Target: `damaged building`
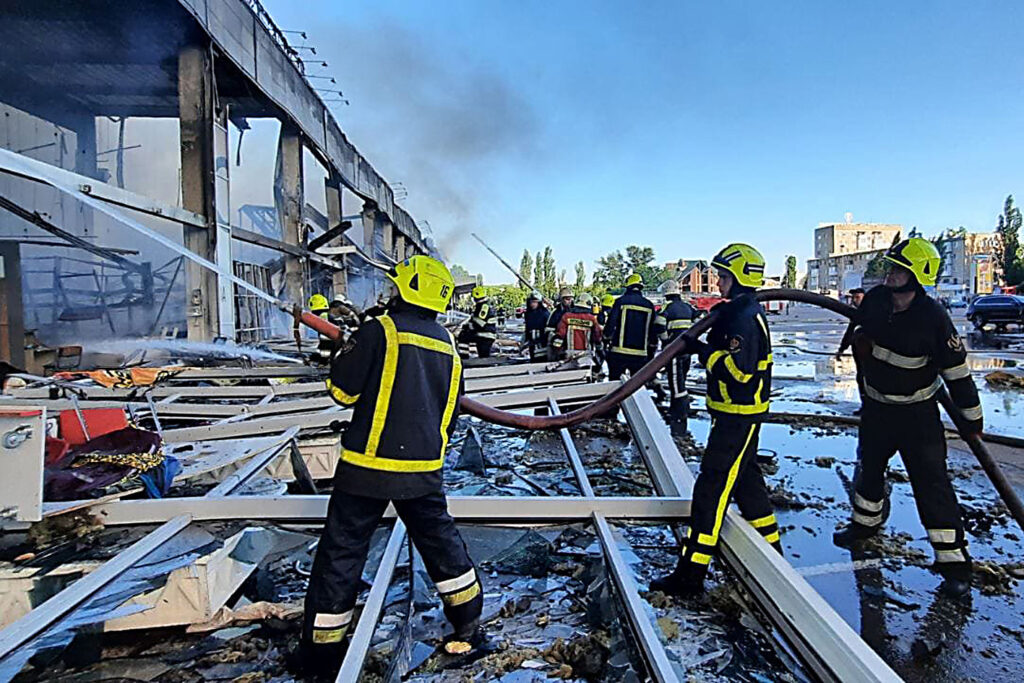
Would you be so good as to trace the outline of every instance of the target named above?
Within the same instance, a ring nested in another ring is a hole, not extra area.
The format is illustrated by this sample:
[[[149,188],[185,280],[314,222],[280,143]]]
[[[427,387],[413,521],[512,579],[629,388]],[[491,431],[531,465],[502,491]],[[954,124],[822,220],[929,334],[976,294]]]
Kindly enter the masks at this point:
[[[326,370],[308,361],[317,337],[299,329],[289,310],[318,292],[365,311],[385,292],[384,269],[415,254],[437,254],[430,233],[395,202],[395,192],[344,134],[317,89],[310,57],[296,50],[257,0],[87,0],[52,3],[9,2],[0,7],[0,264],[0,343],[7,383],[0,404],[0,681],[291,681],[308,581],[350,409],[337,405],[325,391]],[[662,415],[660,378],[593,419],[560,429],[509,428],[465,413],[459,417],[443,472],[450,510],[478,567],[484,595],[483,622],[494,646],[472,657],[452,656],[439,645],[449,628],[422,559],[392,509],[372,538],[349,644],[337,681],[935,681],[1007,679],[1024,668],[1024,536],[962,441],[949,426],[951,472],[960,493],[975,562],[973,603],[940,601],[905,468],[894,463],[887,472],[894,526],[856,553],[832,546],[831,533],[848,518],[859,400],[851,356],[834,357],[846,320],[808,315],[809,305],[772,320],[776,380],[757,458],[770,488],[785,554],[780,556],[732,507],[725,514],[709,592],[702,599],[674,599],[647,587],[675,564],[711,422],[700,398],[706,389],[698,367],[687,377],[695,412],[684,429],[670,429]],[[464,359],[465,396],[480,405],[522,416],[555,416],[588,406],[618,389],[584,358],[532,363],[520,345],[524,322],[510,318],[500,323],[494,359]],[[1020,335],[971,340],[970,370],[978,379],[989,425],[985,436],[1018,492],[1024,485]],[[357,141],[371,157],[373,140]]]

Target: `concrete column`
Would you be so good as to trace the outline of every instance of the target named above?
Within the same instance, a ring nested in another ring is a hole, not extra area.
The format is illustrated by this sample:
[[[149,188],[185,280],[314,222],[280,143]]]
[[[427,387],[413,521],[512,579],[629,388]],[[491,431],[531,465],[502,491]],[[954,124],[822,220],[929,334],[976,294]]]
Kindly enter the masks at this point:
[[[379,214],[382,220],[383,247],[384,253],[394,259],[395,258],[395,245],[394,236],[395,232],[393,224],[389,218],[383,214]]]
[[[280,132],[279,145],[282,197],[283,207],[279,207],[279,213],[282,217],[283,241],[288,244],[305,248],[305,239],[302,215],[304,204],[303,171],[303,147],[299,131],[283,124]],[[284,257],[285,271],[285,299],[291,303],[297,303],[304,306],[306,302],[305,285],[305,259],[287,253]]]
[[[89,177],[99,179],[99,173],[97,162],[96,119],[91,115],[75,116],[73,128],[76,138],[76,143],[74,151],[74,168],[75,172]],[[71,197],[61,196],[59,200],[66,209],[78,205],[80,213],[80,221],[77,227],[82,230],[76,233],[89,238],[96,237],[94,230],[94,214],[92,208],[81,204]]]
[[[333,174],[329,174],[325,181],[325,186],[328,230],[337,226],[343,221],[342,188],[340,178]],[[348,297],[347,263],[346,256],[342,254],[334,257],[344,268],[333,272],[332,276],[333,294],[338,297]]]
[[[406,237],[400,233],[395,236],[395,258],[397,261],[401,261],[407,258],[406,245]]]
[[[182,200],[183,208],[204,216],[208,224],[206,229],[183,225],[185,247],[211,261],[216,261],[215,195],[213,127],[214,119],[214,98],[211,63],[205,46],[187,45],[179,52],[178,67]],[[185,269],[188,339],[200,341],[211,341],[218,334],[218,284],[216,274],[186,259]]]
[[[375,258],[375,229],[378,212],[375,205],[368,202],[364,202],[361,214],[361,219],[363,230],[363,244],[365,253],[371,258]]]

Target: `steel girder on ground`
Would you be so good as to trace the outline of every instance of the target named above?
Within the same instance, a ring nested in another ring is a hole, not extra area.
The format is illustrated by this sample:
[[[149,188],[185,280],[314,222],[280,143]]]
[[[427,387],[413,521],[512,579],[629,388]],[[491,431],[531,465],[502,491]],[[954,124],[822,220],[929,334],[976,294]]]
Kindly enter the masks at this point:
[[[44,632],[52,625],[84,603],[134,565],[144,559],[173,538],[197,519],[187,509],[181,511],[97,569],[69,586],[44,602],[0,632],[0,661]],[[288,449],[296,431],[291,431],[284,434],[278,444],[253,457],[249,464],[206,495],[223,500],[233,500],[232,496]]]
[[[645,520],[682,520],[689,516],[689,499],[674,497],[599,497],[449,496],[448,501],[449,511],[458,521],[466,523],[560,523],[586,521],[596,512],[610,518]],[[301,522],[320,523],[325,519],[329,495],[288,495],[278,497],[178,498],[114,501],[96,504],[91,510],[106,526],[159,523],[188,512],[195,521],[221,521],[243,519],[252,521]],[[389,507],[385,517],[395,517],[393,508]]]
[[[721,532],[721,555],[740,582],[805,663],[820,679],[837,683],[899,681],[899,677],[860,637],[784,558],[780,555],[746,522],[735,508],[730,505]],[[695,480],[685,463],[648,392],[641,389],[622,402],[622,408],[660,495],[690,496]]]

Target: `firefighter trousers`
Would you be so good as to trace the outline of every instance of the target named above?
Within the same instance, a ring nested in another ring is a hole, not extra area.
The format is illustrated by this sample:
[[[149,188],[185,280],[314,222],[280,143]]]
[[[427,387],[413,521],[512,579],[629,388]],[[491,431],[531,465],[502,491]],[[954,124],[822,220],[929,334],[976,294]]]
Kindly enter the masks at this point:
[[[705,451],[694,487],[688,536],[684,541],[679,570],[690,580],[701,581],[707,572],[710,561],[717,551],[720,532],[729,503],[734,500],[744,518],[778,551],[782,552],[778,528],[762,473],[756,458],[761,422],[746,416],[717,415],[713,419]]]
[[[303,639],[305,645],[329,656],[332,650],[340,652],[351,622],[372,535],[381,520],[389,502],[393,504],[441,597],[445,615],[453,626],[457,637],[468,637],[474,630],[482,610],[483,598],[481,585],[464,543],[447,509],[446,498],[441,490],[419,498],[389,500],[352,495],[336,488],[330,498],[326,522],[314,559],[305,604]]]
[[[647,363],[649,359],[647,355],[639,356],[618,353],[611,350],[607,356],[607,360],[609,372],[609,379],[613,381],[619,380],[627,370],[631,375],[634,374]]]
[[[689,397],[686,387],[685,380],[691,364],[691,355],[676,355],[671,360],[669,365],[666,369],[668,379],[670,404],[669,413],[674,420],[685,420],[689,412]]]
[[[854,483],[853,508],[853,523],[877,529],[884,524],[887,514],[887,494],[885,486],[885,473],[888,462],[898,450],[909,476],[919,515],[935,554],[935,569],[952,577],[967,579],[970,575],[971,565],[960,507],[947,471],[946,461],[947,447],[936,401],[932,400],[906,405],[882,404],[865,397],[859,431],[858,456],[858,472]]]

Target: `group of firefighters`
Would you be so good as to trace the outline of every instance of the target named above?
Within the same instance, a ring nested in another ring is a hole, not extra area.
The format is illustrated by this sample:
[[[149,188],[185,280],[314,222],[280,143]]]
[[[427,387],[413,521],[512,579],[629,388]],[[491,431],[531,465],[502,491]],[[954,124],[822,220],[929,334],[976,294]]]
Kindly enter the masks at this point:
[[[406,527],[439,594],[453,632],[444,639],[444,651],[454,655],[489,647],[479,622],[483,603],[481,580],[446,506],[441,471],[463,391],[462,363],[455,337],[435,319],[449,307],[455,281],[444,264],[426,256],[415,256],[396,265],[388,274],[395,291],[381,314],[366,319],[348,339],[330,349],[329,394],[354,412],[344,434],[324,531],[316,553],[306,601],[302,662],[337,669],[351,623],[372,534],[390,502]],[[919,513],[935,553],[934,569],[942,575],[941,592],[957,598],[970,592],[971,563],[960,508],[946,468],[946,442],[935,396],[946,388],[972,430],[982,431],[982,409],[966,361],[966,349],[945,309],[923,290],[936,282],[941,257],[929,241],[913,237],[896,244],[884,255],[889,267],[884,283],[865,293],[847,337],[855,356],[863,401],[850,525],[835,534],[834,542],[847,548],[880,532],[889,511],[884,475],[888,461],[899,450],[908,471]],[[668,369],[671,416],[686,415],[685,380],[692,353],[705,368],[711,429],[693,492],[690,522],[674,572],[650,582],[650,589],[681,596],[701,593],[711,560],[717,555],[724,516],[731,501],[774,550],[783,553],[779,528],[756,456],[761,423],[769,409],[773,360],[768,321],[753,293],[763,285],[765,262],[759,251],[745,243],[728,244],[712,260],[723,300],[705,340],[690,339]],[[564,288],[550,313],[537,293],[530,296],[525,314],[525,340],[533,357],[589,347],[603,356],[613,381],[640,370],[657,348],[689,330],[698,313],[671,288],[660,312],[643,294],[644,282],[635,274],[628,278],[624,294],[599,302]],[[496,314],[479,288],[471,322],[480,356],[488,354],[497,334]]]

